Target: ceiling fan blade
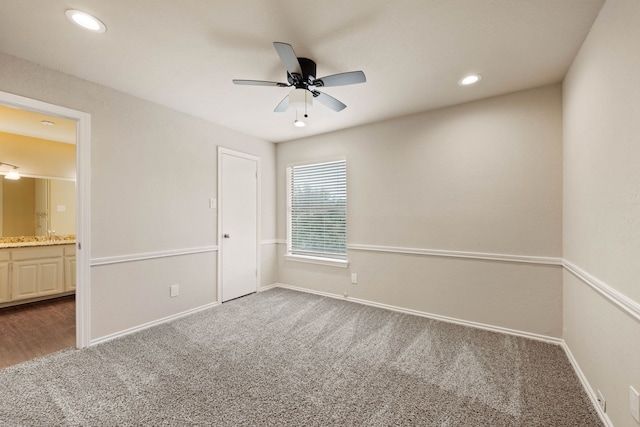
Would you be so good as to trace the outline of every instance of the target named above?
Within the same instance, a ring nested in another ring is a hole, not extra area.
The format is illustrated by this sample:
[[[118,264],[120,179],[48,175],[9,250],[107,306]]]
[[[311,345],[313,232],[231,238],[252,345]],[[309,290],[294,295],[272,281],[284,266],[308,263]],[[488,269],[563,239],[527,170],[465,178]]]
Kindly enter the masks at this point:
[[[247,85],[264,86],[287,87],[291,85],[284,83],[268,81],[248,80],[233,79],[233,83],[237,85]]]
[[[289,73],[290,74],[296,74],[302,77],[302,71],[297,57],[291,45],[286,43],[278,42],[273,42],[274,46],[283,64]]]
[[[314,83],[318,86],[322,86],[326,87],[348,85],[353,84],[362,83],[366,82],[366,77],[363,71],[351,71],[353,72],[348,72],[331,75],[320,78],[315,80]]]
[[[288,109],[289,105],[289,95],[287,95],[276,107],[274,110],[274,112],[284,112]]]
[[[313,94],[316,99],[320,102],[334,111],[338,112],[346,108],[346,105],[340,101],[322,92],[314,91]]]

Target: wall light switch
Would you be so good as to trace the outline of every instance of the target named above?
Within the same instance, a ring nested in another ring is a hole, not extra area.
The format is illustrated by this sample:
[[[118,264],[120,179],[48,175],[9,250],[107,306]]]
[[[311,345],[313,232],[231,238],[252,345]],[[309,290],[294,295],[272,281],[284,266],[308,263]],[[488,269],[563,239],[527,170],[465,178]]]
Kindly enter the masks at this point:
[[[216,209],[217,207],[217,202],[216,198],[210,198],[209,201],[209,208],[212,209]]]
[[[177,297],[179,294],[179,284],[175,284],[170,286],[170,297]]]
[[[66,212],[66,206],[64,205],[57,205],[57,212]]]
[[[352,273],[351,276],[351,283],[353,284],[357,284],[358,282],[358,277],[357,273]]]

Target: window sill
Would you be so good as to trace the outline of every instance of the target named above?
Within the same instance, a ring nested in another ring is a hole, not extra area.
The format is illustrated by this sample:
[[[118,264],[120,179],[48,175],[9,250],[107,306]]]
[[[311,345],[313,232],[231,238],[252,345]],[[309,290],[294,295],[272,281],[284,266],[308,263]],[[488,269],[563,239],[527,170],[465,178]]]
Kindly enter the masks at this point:
[[[344,268],[348,267],[350,261],[345,260],[326,258],[306,256],[290,254],[284,254],[285,260],[299,262],[315,264]]]

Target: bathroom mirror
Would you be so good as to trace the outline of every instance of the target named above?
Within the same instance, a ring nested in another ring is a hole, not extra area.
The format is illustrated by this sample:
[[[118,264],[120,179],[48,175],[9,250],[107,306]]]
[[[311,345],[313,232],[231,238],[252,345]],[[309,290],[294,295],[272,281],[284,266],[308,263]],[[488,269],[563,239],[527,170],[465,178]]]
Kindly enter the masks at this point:
[[[76,234],[76,214],[75,181],[66,180],[22,177],[21,179],[14,181],[0,178],[0,237],[43,236],[53,233],[57,236]]]

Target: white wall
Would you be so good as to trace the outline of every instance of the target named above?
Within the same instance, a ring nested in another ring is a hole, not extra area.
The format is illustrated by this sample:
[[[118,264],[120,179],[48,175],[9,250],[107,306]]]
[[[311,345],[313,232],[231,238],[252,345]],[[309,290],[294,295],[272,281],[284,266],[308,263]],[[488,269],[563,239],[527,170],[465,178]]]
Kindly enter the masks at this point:
[[[564,258],[607,288],[626,298],[632,314],[625,313],[618,304],[606,299],[573,274],[566,272],[564,280],[564,338],[592,387],[601,391],[607,401],[607,414],[616,426],[638,426],[629,413],[628,392],[630,384],[640,391],[640,263],[637,258],[640,253],[640,86],[637,81],[640,70],[640,3],[636,0],[607,0],[564,81]]]
[[[216,197],[217,181],[216,146],[220,145],[259,156],[262,160],[262,240],[275,239],[275,150],[274,145],[99,85],[57,72],[11,56],[0,54],[0,90],[81,111],[91,114],[91,219],[92,259],[134,256],[165,251],[197,249],[216,245],[216,211],[208,208],[209,197]],[[92,314],[91,338],[95,339],[216,301],[216,252],[164,258],[160,261],[138,261],[91,267]],[[274,251],[265,250],[262,255],[266,270],[265,280],[271,280]],[[169,298],[169,285],[180,282],[182,294],[177,298]]]
[[[470,321],[554,337],[561,336],[562,269],[554,265],[376,252],[368,249],[410,248],[556,258],[561,257],[562,187],[562,155],[561,86],[554,85],[296,141],[281,143],[277,145],[278,213],[278,238],[286,239],[285,169],[291,163],[341,157],[347,158],[348,190],[348,245],[365,245],[348,251],[349,269],[304,264],[282,260],[286,245],[279,245],[279,281],[285,284],[338,294]],[[350,272],[359,273],[359,285],[350,285]]]

